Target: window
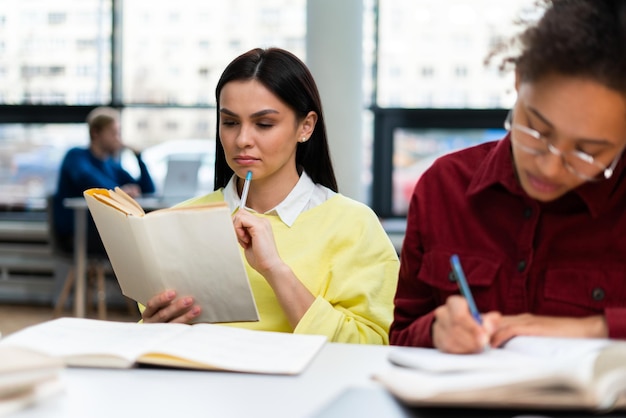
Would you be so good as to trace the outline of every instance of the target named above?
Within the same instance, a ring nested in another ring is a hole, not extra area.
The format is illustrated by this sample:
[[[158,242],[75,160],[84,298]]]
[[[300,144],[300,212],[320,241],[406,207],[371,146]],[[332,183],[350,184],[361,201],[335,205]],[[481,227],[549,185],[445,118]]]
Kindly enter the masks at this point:
[[[493,67],[485,67],[483,62],[498,40],[510,37],[520,29],[511,24],[520,13],[532,13],[534,0],[518,0],[504,3],[498,0],[476,0],[469,2],[461,0],[379,0],[373,4],[373,14],[378,16],[377,39],[376,45],[378,60],[372,70],[374,77],[372,99],[373,125],[371,205],[380,217],[402,217],[406,215],[410,194],[421,174],[438,157],[447,152],[482,142],[497,139],[503,135],[502,125],[507,109],[514,103],[513,74],[501,74]]]
[[[0,210],[42,209],[44,196],[56,189],[56,173],[63,155],[70,146],[88,144],[88,133],[84,120],[90,110],[97,105],[111,105],[122,109],[122,134],[126,143],[141,150],[168,141],[213,139],[215,134],[215,110],[214,87],[225,65],[244,50],[259,46],[283,46],[305,59],[306,0],[243,0],[224,2],[186,0],[184,4],[164,1],[76,0],[58,0],[53,2],[35,1],[5,2],[0,19],[0,159]]]
[[[58,25],[62,24],[66,22],[66,13],[60,12],[52,12],[48,14],[48,23],[51,25]]]
[[[4,2],[0,23],[0,208],[35,208],[43,195],[55,189],[47,183],[42,187],[20,185],[14,176],[18,153],[38,155],[45,143],[61,149],[88,142],[85,116],[96,105],[111,105],[122,109],[122,134],[126,143],[141,150],[171,140],[215,138],[215,84],[225,65],[235,56],[253,47],[282,46],[304,59],[306,51],[306,0],[242,0],[221,2],[190,0],[184,2],[101,0],[57,0],[53,2],[38,1]],[[404,216],[406,205],[395,191],[403,175],[409,185],[418,177],[410,177],[410,166],[430,157],[411,151],[433,141],[462,144],[493,138],[514,98],[511,74],[502,76],[492,67],[483,66],[483,59],[497,41],[511,35],[518,29],[510,24],[520,10],[531,15],[533,0],[473,0],[363,0],[365,13],[363,23],[364,98],[364,143],[367,159],[363,164],[364,187],[370,190],[370,204],[380,216]],[[471,142],[456,142],[449,139],[460,135],[471,138]],[[53,158],[59,153],[44,146],[43,151]],[[5,202],[15,197],[21,196],[21,204]]]

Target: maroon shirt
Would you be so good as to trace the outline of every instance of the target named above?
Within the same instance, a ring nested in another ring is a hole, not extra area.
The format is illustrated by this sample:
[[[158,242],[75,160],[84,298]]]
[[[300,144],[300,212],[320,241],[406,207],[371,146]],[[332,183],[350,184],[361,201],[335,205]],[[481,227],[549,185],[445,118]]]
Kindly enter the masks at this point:
[[[553,202],[543,203],[531,198],[523,191],[516,178],[513,165],[509,136],[499,141],[482,144],[442,157],[422,176],[413,193],[407,219],[407,229],[402,249],[398,288],[396,293],[394,319],[390,332],[390,344],[432,347],[431,329],[434,309],[445,303],[448,296],[459,293],[456,282],[450,280],[450,255],[458,253],[478,308],[482,312],[495,310],[507,315],[530,313],[539,315],[580,317],[601,314],[607,319],[610,338],[626,338],[626,172],[623,168],[626,157],[622,158],[613,176],[608,180],[584,184]]]

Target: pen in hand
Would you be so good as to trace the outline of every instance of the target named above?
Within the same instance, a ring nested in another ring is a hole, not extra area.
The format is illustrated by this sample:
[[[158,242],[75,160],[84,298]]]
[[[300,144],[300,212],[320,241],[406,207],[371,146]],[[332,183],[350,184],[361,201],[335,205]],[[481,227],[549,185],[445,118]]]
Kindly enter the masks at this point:
[[[457,280],[461,293],[466,300],[471,314],[479,325],[482,325],[482,318],[477,308],[472,295],[463,270],[458,256],[457,254],[453,254],[450,259],[450,263],[454,274]]]
[[[243,188],[240,202],[239,209],[242,210],[245,208],[246,203],[250,185],[250,183],[252,176],[252,172],[248,171],[246,175]]]

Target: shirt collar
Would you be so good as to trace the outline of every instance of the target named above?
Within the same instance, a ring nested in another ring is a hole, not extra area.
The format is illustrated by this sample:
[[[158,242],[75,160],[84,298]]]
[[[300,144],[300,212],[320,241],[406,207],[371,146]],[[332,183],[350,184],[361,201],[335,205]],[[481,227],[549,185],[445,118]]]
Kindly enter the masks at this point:
[[[510,192],[517,195],[528,197],[516,177],[511,148],[510,134],[507,134],[487,155],[480,163],[468,187],[468,196],[473,196],[494,185],[499,184],[503,186]],[[619,185],[618,179],[622,177],[626,158],[623,156],[611,178],[605,181],[585,183],[570,192],[579,197],[586,206],[592,217],[598,217],[603,211],[608,210],[609,200],[614,191]]]
[[[468,187],[468,195],[472,196],[478,194],[482,191],[496,184],[501,184],[512,193],[517,194],[525,194],[516,177],[511,150],[511,144],[509,134],[497,143],[495,147],[491,148],[484,159],[480,162],[476,171]]]
[[[306,208],[315,190],[315,184],[307,174],[303,172],[297,183],[285,199],[272,209],[264,214],[278,216],[287,226],[291,227],[297,218]],[[233,213],[239,206],[240,198],[237,189],[237,176],[233,175],[224,189],[224,199]]]

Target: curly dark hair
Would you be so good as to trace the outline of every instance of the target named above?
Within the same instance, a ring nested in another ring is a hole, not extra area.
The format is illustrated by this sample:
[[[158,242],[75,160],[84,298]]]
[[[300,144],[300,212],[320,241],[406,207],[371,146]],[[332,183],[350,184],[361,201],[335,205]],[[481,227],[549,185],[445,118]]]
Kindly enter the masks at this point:
[[[545,11],[540,19],[526,28],[520,35],[499,47],[497,53],[515,46],[519,47],[517,55],[505,57],[501,68],[506,68],[512,64],[523,81],[534,81],[550,73],[555,73],[590,78],[614,90],[626,94],[626,0],[540,0],[535,3],[540,7],[545,7]]]

